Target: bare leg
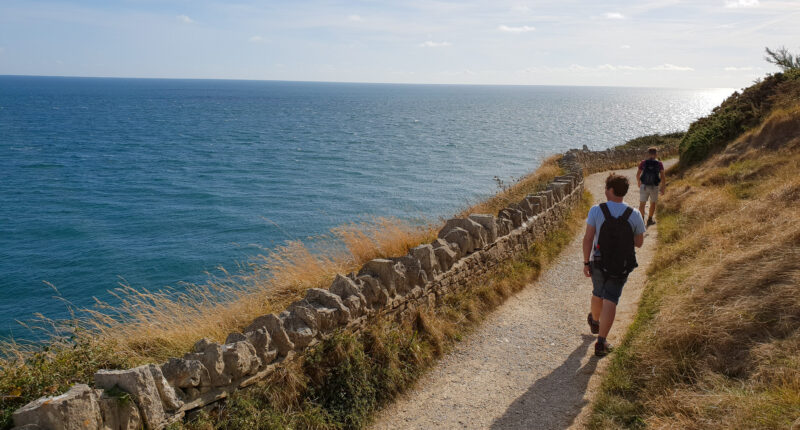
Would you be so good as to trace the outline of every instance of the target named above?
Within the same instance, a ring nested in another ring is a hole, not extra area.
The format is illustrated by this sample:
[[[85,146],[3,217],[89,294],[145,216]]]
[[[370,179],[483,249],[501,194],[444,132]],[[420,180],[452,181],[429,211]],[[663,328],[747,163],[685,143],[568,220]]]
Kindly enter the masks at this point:
[[[592,319],[595,321],[600,321],[601,314],[603,307],[603,299],[599,297],[592,295],[591,304],[591,309]]]
[[[656,203],[651,201],[650,203],[649,212],[649,218],[652,219],[654,215],[656,207]]]
[[[646,202],[640,202],[639,209],[640,214],[644,217],[645,211]]]
[[[607,338],[609,332],[613,323],[615,317],[616,309],[616,304],[608,300],[602,300],[602,310],[599,321],[600,325],[599,337]],[[595,297],[593,297],[593,306]]]

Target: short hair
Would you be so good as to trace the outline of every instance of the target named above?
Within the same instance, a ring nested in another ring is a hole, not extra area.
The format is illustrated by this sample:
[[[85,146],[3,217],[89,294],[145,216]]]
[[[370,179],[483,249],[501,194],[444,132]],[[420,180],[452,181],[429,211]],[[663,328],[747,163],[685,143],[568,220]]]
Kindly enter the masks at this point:
[[[658,148],[656,147],[652,147],[648,148],[648,153],[651,154],[657,154],[658,152]]]
[[[629,182],[627,177],[617,174],[612,172],[606,179],[606,189],[613,189],[614,195],[618,197],[623,197],[627,194],[629,187]]]

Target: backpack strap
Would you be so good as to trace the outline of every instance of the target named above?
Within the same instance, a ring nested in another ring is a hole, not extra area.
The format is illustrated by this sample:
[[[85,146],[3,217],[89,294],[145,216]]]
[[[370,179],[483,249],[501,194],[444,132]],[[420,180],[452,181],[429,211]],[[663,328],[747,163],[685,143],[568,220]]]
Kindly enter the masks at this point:
[[[627,221],[633,211],[633,208],[629,207],[623,212],[623,213],[620,217],[621,220],[623,220]]]
[[[599,206],[606,220],[612,219],[613,218],[611,215],[606,203],[601,203]]]

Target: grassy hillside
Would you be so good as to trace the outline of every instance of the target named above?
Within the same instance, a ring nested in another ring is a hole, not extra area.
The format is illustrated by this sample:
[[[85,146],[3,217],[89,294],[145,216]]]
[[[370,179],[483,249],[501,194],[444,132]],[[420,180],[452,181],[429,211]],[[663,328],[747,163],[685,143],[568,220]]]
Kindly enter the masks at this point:
[[[699,429],[790,428],[800,417],[800,222],[800,74],[796,71],[771,76],[725,101],[713,114],[694,123],[682,140],[680,166],[669,174],[667,192],[658,216],[659,250],[648,271],[649,279],[635,320],[614,357],[595,403],[590,428],[676,428]]]

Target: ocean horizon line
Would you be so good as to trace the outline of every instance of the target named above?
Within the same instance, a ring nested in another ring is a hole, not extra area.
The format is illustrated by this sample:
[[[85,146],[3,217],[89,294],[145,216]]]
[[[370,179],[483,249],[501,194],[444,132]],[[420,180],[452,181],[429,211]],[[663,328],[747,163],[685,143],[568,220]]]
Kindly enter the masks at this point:
[[[48,78],[81,79],[134,80],[165,81],[214,81],[237,82],[260,82],[273,83],[322,84],[369,85],[423,86],[436,86],[440,87],[451,86],[456,87],[460,86],[467,87],[543,87],[566,88],[622,88],[645,89],[688,90],[736,90],[732,87],[689,87],[647,86],[593,85],[541,84],[511,84],[489,83],[480,84],[470,83],[428,83],[406,82],[377,82],[343,81],[306,80],[266,79],[231,78],[202,78],[154,77],[105,76],[54,75],[22,74],[6,74],[0,73],[0,78]]]

